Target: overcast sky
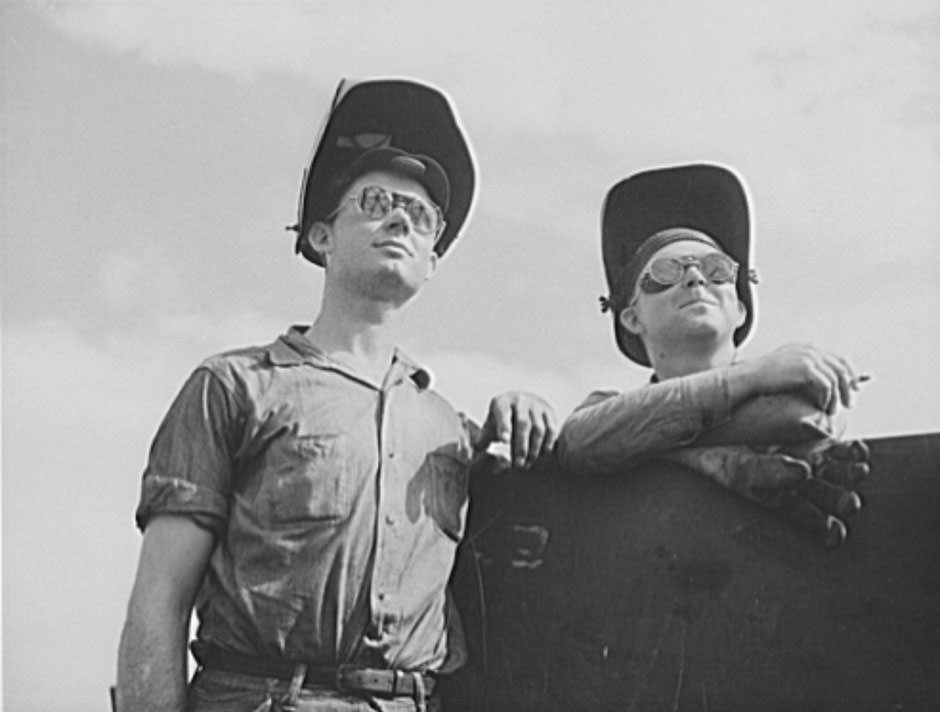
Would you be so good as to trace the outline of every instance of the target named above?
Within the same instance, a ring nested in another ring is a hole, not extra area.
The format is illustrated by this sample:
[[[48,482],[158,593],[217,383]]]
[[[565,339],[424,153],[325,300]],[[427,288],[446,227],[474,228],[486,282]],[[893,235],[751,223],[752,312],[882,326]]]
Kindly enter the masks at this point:
[[[317,312],[322,274],[292,254],[290,234],[300,177],[328,101],[339,77],[410,76],[442,86],[456,103],[477,155],[481,185],[473,221],[408,314],[404,347],[433,370],[438,388],[460,408],[482,418],[489,397],[510,387],[540,391],[563,417],[593,388],[638,386],[649,375],[620,356],[596,298],[605,291],[599,248],[600,205],[608,188],[630,173],[656,165],[702,160],[731,164],[748,181],[756,227],[758,325],[743,358],[791,341],[809,341],[847,356],[872,378],[849,417],[851,434],[877,436],[940,430],[940,136],[940,11],[935,0],[669,2],[662,0],[411,2],[109,2],[0,0],[2,63],[0,110],[0,228],[2,232],[3,590],[4,693],[7,710],[103,709],[139,542],[132,518],[148,444],[170,400],[196,362],[215,351],[271,340],[291,323],[310,322]]]

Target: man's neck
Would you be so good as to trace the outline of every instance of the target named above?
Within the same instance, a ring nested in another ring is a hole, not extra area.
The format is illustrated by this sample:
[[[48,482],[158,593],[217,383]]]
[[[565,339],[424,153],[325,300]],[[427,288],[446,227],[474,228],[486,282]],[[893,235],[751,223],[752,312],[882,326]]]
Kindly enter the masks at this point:
[[[659,380],[664,380],[731,365],[735,361],[737,350],[733,343],[729,343],[716,348],[689,348],[688,344],[681,347],[663,348],[647,347],[651,364]]]
[[[306,336],[317,348],[330,357],[348,364],[377,384],[381,384],[392,360],[400,321],[400,308],[392,304],[358,297],[347,293],[339,294],[325,288],[320,312]]]

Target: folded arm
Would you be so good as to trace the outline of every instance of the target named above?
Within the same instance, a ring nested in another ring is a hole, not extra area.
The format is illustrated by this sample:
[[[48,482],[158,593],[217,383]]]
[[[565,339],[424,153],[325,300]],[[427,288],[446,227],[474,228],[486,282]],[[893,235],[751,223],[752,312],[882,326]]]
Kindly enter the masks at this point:
[[[684,446],[786,443],[830,437],[842,429],[835,419],[838,405],[850,405],[852,393],[858,386],[858,378],[844,360],[806,345],[791,345],[778,349],[767,356],[672,379],[627,392],[595,392],[564,422],[557,449],[564,465],[592,470],[609,470],[639,456],[649,455]]]
[[[604,471],[617,467],[634,458],[692,444],[703,432],[729,420],[733,405],[724,368],[704,372],[653,384],[633,391],[592,393],[569,417],[562,428],[558,446],[558,453],[562,463],[568,466]]]

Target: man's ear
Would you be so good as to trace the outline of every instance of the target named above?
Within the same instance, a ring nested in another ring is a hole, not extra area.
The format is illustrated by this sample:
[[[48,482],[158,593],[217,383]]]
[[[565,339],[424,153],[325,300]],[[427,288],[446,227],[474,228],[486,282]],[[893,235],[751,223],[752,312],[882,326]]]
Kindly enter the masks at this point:
[[[333,232],[332,228],[329,224],[322,222],[314,222],[309,228],[305,239],[308,245],[326,258],[333,246]]]
[[[746,305],[738,298],[738,310],[739,314],[735,326],[736,328],[742,326],[746,320],[748,313]]]
[[[429,256],[429,261],[428,270],[425,276],[425,281],[430,280],[435,273],[439,258],[439,256],[436,252],[432,250]]]
[[[634,335],[639,336],[645,333],[645,328],[636,312],[635,306],[629,306],[620,311],[619,320],[622,326],[629,332]]]

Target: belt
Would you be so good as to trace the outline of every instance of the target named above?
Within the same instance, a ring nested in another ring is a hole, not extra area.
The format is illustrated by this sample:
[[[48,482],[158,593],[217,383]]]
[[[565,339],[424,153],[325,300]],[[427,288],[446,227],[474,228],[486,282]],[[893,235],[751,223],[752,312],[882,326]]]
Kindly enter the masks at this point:
[[[365,693],[389,697],[431,697],[437,682],[433,675],[426,673],[366,667],[348,664],[342,664],[336,667],[308,665],[302,683],[305,688],[328,686],[338,690]],[[212,644],[193,643],[193,656],[202,667],[240,674],[280,679],[290,681],[301,663],[247,655],[228,650]]]

